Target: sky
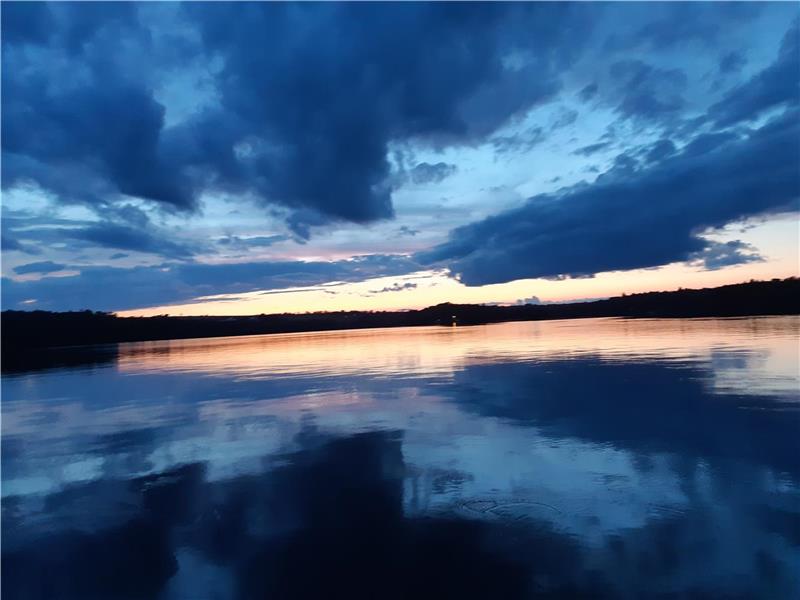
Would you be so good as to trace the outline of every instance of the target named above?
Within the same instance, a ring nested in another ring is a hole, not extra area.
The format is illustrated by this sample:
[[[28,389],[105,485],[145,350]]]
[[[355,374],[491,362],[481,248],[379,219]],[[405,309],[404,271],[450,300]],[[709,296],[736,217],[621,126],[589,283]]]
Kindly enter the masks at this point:
[[[125,315],[180,314],[190,315],[420,308],[441,302],[546,303],[800,275],[800,5],[793,3],[70,3],[2,3],[2,309],[105,310]]]

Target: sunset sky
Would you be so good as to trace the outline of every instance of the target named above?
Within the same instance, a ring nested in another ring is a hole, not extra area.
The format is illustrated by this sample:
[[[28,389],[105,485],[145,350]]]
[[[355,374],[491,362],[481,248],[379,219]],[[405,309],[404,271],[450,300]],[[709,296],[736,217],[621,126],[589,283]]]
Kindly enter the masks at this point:
[[[441,302],[552,302],[800,275],[800,7],[797,3],[527,4],[2,3],[2,309],[105,310],[128,314],[243,314],[328,310],[417,308]]]

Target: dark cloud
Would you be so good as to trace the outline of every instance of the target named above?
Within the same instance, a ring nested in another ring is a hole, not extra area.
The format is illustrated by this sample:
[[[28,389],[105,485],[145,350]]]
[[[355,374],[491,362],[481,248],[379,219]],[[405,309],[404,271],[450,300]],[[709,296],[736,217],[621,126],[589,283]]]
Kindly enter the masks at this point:
[[[345,5],[317,6],[249,5],[244,19],[240,9],[222,5],[190,7],[203,32],[206,50],[225,55],[225,66],[220,76],[223,107],[249,132],[257,132],[251,154],[238,162],[240,175],[226,178],[229,185],[252,185],[255,172],[259,194],[292,207],[309,207],[329,217],[362,222],[393,216],[386,151],[389,140],[410,139],[437,144],[468,143],[491,133],[510,117],[552,96],[559,86],[555,66],[569,57],[557,50],[555,60],[536,58],[519,72],[504,67],[503,59],[513,48],[550,48],[559,36],[552,33],[551,21],[560,21],[567,12],[491,5]],[[197,154],[201,162],[218,163],[218,157],[205,146]],[[519,18],[527,25],[525,35],[514,26]],[[253,40],[256,46],[240,44],[241,39]],[[242,135],[228,126],[226,130],[234,137]]]
[[[416,165],[409,173],[410,180],[415,184],[419,185],[429,183],[439,183],[456,172],[458,168],[454,165],[443,162],[439,162],[434,164],[423,162]]]
[[[700,11],[693,7],[683,8],[682,6],[680,10],[670,10],[670,14],[666,18],[646,24],[632,36],[632,42],[636,44],[648,44],[656,48],[668,48],[689,40],[698,41],[704,44],[711,44],[719,31],[719,25],[712,20],[694,18]]]
[[[747,62],[746,57],[739,51],[731,51],[723,55],[719,63],[719,72],[726,75],[739,72]]]
[[[575,110],[571,110],[567,109],[559,113],[554,120],[551,125],[551,130],[555,130],[563,128],[568,126],[572,124],[577,120],[578,116],[578,112]]]
[[[67,268],[66,265],[55,263],[51,261],[39,261],[41,262],[30,263],[13,268],[14,272],[19,275],[32,274],[46,274],[61,271]]]
[[[587,157],[591,156],[601,151],[606,149],[610,146],[610,142],[598,142],[600,143],[591,144],[580,148],[574,151],[573,154],[576,155]]]
[[[496,153],[526,152],[543,143],[548,139],[549,134],[573,124],[578,118],[577,110],[567,109],[562,107],[555,114],[550,123],[546,127],[541,125],[533,125],[524,129],[508,135],[496,135],[490,139]]]
[[[713,242],[708,243],[707,247],[689,258],[695,263],[701,265],[707,270],[715,270],[734,265],[755,262],[760,262],[764,260],[755,250],[753,246],[738,240],[734,240],[723,243]]]
[[[734,220],[796,208],[800,187],[800,121],[796,112],[789,112],[740,138],[734,135],[699,138],[703,153],[691,144],[685,150],[650,167],[637,169],[638,161],[628,156],[629,164],[614,168],[599,177],[594,184],[580,184],[557,193],[535,196],[523,206],[454,230],[446,243],[419,255],[420,262],[445,265],[466,284],[477,285],[540,277],[585,276],[600,272],[650,267],[691,259],[713,245],[697,235],[704,229],[718,227]]]
[[[371,290],[368,292],[371,294],[377,294],[389,292],[395,292],[409,290],[418,288],[418,284],[410,282],[402,283],[396,282],[390,286],[385,287],[381,289]]]
[[[333,281],[359,281],[374,277],[403,275],[421,269],[418,264],[406,257],[390,255],[371,255],[352,259],[329,262],[312,262],[294,261],[224,264],[175,263],[129,268],[103,267],[81,267],[78,275],[62,277],[47,277],[34,281],[16,281],[5,277],[2,281],[2,304],[4,308],[23,308],[21,302],[28,299],[37,299],[37,308],[55,310],[81,310],[87,308],[98,310],[121,310],[189,301],[200,296],[243,293],[264,290],[317,285]]]
[[[364,223],[393,216],[386,145],[393,140],[411,140],[436,146],[471,143],[483,139],[514,116],[552,97],[560,87],[559,74],[577,55],[591,16],[568,5],[388,4],[295,5],[255,4],[189,4],[175,14],[162,10],[162,16],[175,33],[169,50],[156,43],[134,5],[118,7],[99,4],[15,5],[4,14],[3,97],[3,186],[33,182],[57,195],[60,200],[105,206],[122,196],[140,197],[168,210],[195,210],[201,193],[210,190],[249,195],[290,209],[289,223],[301,237],[308,237],[310,228],[336,219]],[[169,69],[186,69],[189,56],[203,60],[219,99],[177,123],[167,123],[164,106],[154,92]],[[514,52],[526,59],[509,67],[506,58]]]
[[[119,252],[121,253],[116,253],[111,256],[110,259],[112,260],[116,260],[126,258],[129,256],[128,254]]]
[[[405,225],[399,228],[397,232],[397,236],[408,236],[413,237],[420,233],[419,229],[415,229]]]
[[[56,194],[60,201],[81,202],[103,206],[122,194],[156,202],[169,209],[188,209],[194,207],[194,198],[180,171],[175,170],[162,155],[160,135],[164,125],[164,107],[154,99],[152,89],[132,65],[114,63],[127,44],[146,43],[147,35],[139,26],[132,6],[64,4],[39,6],[33,3],[14,7],[12,22],[3,21],[3,35],[13,31],[18,20],[47,22],[48,35],[27,38],[24,47],[11,43],[4,48],[2,82],[4,90],[2,108],[3,188],[9,188],[22,183],[33,182]]]
[[[624,60],[612,64],[610,68],[611,79],[615,82],[622,97],[616,110],[624,117],[655,121],[669,119],[679,114],[686,104],[682,95],[689,85],[686,74],[681,69],[666,69],[647,64],[639,60]]]
[[[636,9],[643,11],[647,21],[629,33],[611,35],[605,45],[606,50],[631,50],[647,47],[658,50],[667,50],[690,44],[698,44],[705,47],[717,46],[720,37],[738,25],[746,25],[755,18],[762,9],[759,3],[750,2],[732,3],[660,3],[628,8],[626,16],[632,20],[636,18]]]
[[[42,2],[28,4],[18,3],[10,3],[4,7],[1,16],[3,39],[3,45],[15,44],[40,43],[46,42],[53,28],[53,20],[49,4]]]
[[[466,284],[477,285],[535,277],[552,278],[590,276],[599,272],[652,267],[680,261],[697,261],[712,269],[760,258],[739,244],[723,245],[701,238],[700,232],[748,217],[797,209],[800,192],[800,112],[790,109],[755,130],[715,131],[698,134],[678,153],[671,142],[664,138],[649,148],[636,149],[618,156],[612,168],[598,177],[594,184],[581,184],[550,194],[536,196],[520,207],[452,231],[448,242],[418,256],[422,263],[446,266]],[[734,90],[724,101],[712,107],[704,121],[730,123],[744,106],[756,114],[766,108],[780,105],[781,93],[760,93],[778,83],[775,76],[799,57],[789,57],[787,49],[797,45],[796,21],[785,38],[777,61]],[[621,70],[641,74],[646,82],[655,72],[637,63],[630,63]],[[790,79],[796,83],[796,70]],[[780,84],[775,91],[786,89]]]
[[[585,102],[589,101],[595,97],[598,91],[599,87],[597,83],[592,83],[585,86],[579,93],[579,97]]]
[[[787,105],[797,106],[800,101],[800,45],[800,19],[796,19],[783,38],[778,59],[771,65],[746,82],[734,88],[719,102],[710,108],[710,116],[718,126],[726,126],[758,118],[768,110]]]
[[[658,141],[648,147],[644,158],[647,163],[657,163],[674,154],[677,150],[675,144],[670,140],[665,138]]]
[[[206,249],[207,244],[200,242],[187,243],[179,240],[179,236],[174,230],[162,228],[153,224],[144,212],[131,206],[120,206],[101,210],[101,214],[107,215],[109,219],[99,221],[58,218],[46,213],[40,214],[25,210],[5,210],[3,214],[3,241],[9,245],[3,250],[19,250],[32,254],[55,248],[77,251],[82,251],[93,248],[106,248],[154,254],[165,259],[188,259],[201,250]],[[128,255],[117,253],[111,259],[121,258]]]
[[[2,250],[5,251],[21,250],[22,246],[20,242],[4,233],[2,236]]]
[[[545,129],[540,126],[532,126],[520,132],[511,135],[503,136],[496,136],[492,139],[492,143],[496,152],[500,153],[524,151],[529,150],[545,141],[547,137]]]
[[[16,251],[31,255],[37,255],[41,253],[39,249],[31,245],[22,243],[17,239],[11,236],[7,233],[3,232],[1,241],[1,248],[3,252]]]
[[[740,139],[739,133],[731,131],[726,131],[722,132],[706,133],[697,136],[683,148],[682,155],[686,157],[696,156],[698,157],[706,155],[714,151],[728,143]]]
[[[218,240],[217,243],[225,247],[241,251],[246,251],[253,248],[268,247],[281,242],[290,240],[289,236],[281,235],[260,236],[242,237],[233,235],[229,235]]]
[[[65,229],[62,234],[64,237],[88,243],[94,246],[115,249],[150,253],[169,258],[178,259],[189,259],[193,254],[192,249],[183,244],[165,239],[164,235],[159,235],[147,229],[137,228],[121,224],[106,222],[77,228]]]

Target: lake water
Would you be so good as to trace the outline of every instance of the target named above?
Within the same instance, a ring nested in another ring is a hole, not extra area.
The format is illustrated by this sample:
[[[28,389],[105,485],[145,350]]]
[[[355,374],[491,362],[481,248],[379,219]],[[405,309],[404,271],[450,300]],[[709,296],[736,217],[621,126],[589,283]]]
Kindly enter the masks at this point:
[[[648,320],[602,319],[314,333],[128,344],[67,353],[72,365],[2,376],[2,506],[3,598],[159,598],[163,599],[517,597],[651,597],[800,598],[800,317],[738,319]]]

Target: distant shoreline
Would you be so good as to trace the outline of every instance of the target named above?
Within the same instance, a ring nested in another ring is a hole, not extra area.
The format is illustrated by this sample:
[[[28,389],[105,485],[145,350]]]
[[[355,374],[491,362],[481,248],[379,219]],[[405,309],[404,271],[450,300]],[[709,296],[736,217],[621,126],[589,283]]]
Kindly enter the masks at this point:
[[[470,305],[445,303],[419,310],[374,312],[357,311],[239,316],[172,317],[168,316],[140,317],[119,317],[111,313],[91,312],[2,311],[2,353],[3,368],[16,361],[17,354],[26,354],[28,359],[31,351],[49,348],[128,342],[358,329],[434,325],[475,325],[501,322],[606,317],[688,318],[697,317],[733,317],[800,314],[800,279],[794,278],[757,281],[711,288],[632,294],[602,300],[561,304],[531,304],[514,306]]]

